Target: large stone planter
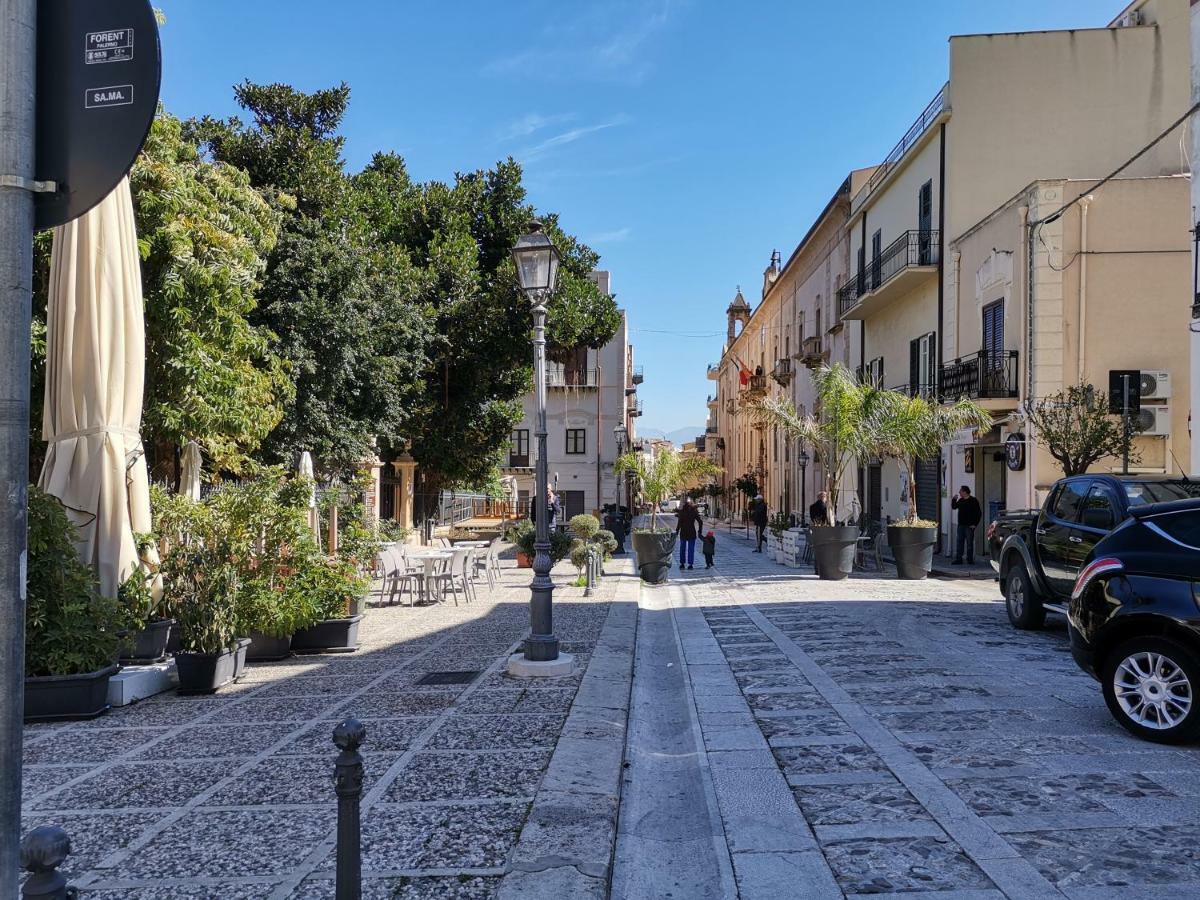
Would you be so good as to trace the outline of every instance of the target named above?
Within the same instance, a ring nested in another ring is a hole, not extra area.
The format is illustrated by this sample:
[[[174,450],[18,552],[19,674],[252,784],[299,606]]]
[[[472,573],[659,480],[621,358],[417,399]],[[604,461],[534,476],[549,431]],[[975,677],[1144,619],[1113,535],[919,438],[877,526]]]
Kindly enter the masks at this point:
[[[822,580],[841,580],[846,578],[852,573],[857,541],[861,530],[855,526],[818,526],[812,528],[810,539],[813,547],[814,564],[818,575]]]
[[[673,554],[676,543],[676,535],[672,532],[636,532],[631,536],[639,572],[643,581],[650,584],[664,584],[668,579]]]
[[[898,577],[907,580],[918,580],[926,578],[932,567],[933,550],[937,540],[938,532],[936,527],[909,527],[889,525],[887,530],[889,546],[896,564]]]

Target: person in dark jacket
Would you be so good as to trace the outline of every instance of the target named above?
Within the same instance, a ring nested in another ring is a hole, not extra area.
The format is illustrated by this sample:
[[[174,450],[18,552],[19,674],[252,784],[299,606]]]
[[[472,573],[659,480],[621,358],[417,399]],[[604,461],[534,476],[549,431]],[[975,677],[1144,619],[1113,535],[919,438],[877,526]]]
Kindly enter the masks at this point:
[[[814,525],[822,526],[830,524],[827,503],[828,494],[824,491],[820,491],[814,503],[809,506],[809,515],[810,523]]]
[[[765,535],[765,531],[769,520],[768,507],[761,493],[754,498],[750,512],[750,518],[755,527],[756,537],[756,552],[761,553]]]
[[[549,514],[548,521],[548,530],[552,532],[557,529],[560,520],[562,516],[562,510],[561,503],[552,489],[548,488],[546,496],[546,508]],[[530,520],[536,524],[537,519],[537,503],[530,503]]]
[[[702,519],[694,503],[691,498],[687,498],[676,513],[677,519],[676,532],[679,537],[679,561],[680,569],[692,569],[693,567],[697,536],[702,530]]]
[[[979,501],[971,495],[970,488],[964,485],[960,489],[958,495],[951,500],[952,509],[958,511],[956,554],[953,564],[959,565],[963,564],[965,547],[967,564],[974,564],[975,532],[982,518],[982,511]]]
[[[705,568],[712,568],[714,565],[716,538],[714,532],[710,531],[702,538],[702,550],[706,565]]]

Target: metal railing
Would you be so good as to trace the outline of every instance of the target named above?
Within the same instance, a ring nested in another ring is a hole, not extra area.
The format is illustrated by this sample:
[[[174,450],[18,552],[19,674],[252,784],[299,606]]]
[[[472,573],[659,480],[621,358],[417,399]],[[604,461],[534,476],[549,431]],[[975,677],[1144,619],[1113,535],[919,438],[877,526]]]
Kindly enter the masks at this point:
[[[553,388],[563,387],[586,388],[594,388],[599,385],[598,369],[583,369],[568,367],[558,364],[550,364],[547,369],[547,386]]]
[[[938,93],[874,172],[866,184],[857,192],[852,202],[852,208],[856,208],[887,176],[890,172],[945,109],[947,83]]]
[[[839,318],[844,318],[847,312],[856,305],[859,300],[864,279],[862,273],[851,273],[837,290],[836,294]]]
[[[635,417],[639,417],[643,415],[643,401],[636,401],[628,405],[628,414]]]
[[[1018,396],[1018,351],[981,351],[975,354],[959,358],[942,366],[941,389],[942,397],[947,401],[954,401],[963,397],[974,399],[1014,398]]]
[[[761,394],[766,392],[767,388],[766,375],[756,374],[749,376],[746,386],[742,389],[744,393],[751,394]]]
[[[642,384],[644,380],[643,366],[637,366],[633,368],[632,377],[632,383],[636,385]]]
[[[781,358],[776,361],[771,374],[774,379],[781,385],[786,386],[791,380],[794,375],[794,371],[791,358]]]
[[[893,387],[889,390],[911,397],[921,396],[927,399],[931,399],[935,397],[937,392],[936,385],[931,383],[923,382],[916,384],[910,382],[906,382],[898,386]]]

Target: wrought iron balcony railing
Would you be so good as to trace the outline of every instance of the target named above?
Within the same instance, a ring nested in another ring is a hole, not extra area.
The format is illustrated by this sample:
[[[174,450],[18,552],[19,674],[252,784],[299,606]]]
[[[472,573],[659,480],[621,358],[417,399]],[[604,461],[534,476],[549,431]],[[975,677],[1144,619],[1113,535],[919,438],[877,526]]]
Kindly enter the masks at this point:
[[[981,351],[972,355],[961,357],[942,367],[941,392],[944,400],[952,402],[964,397],[972,399],[993,399],[1014,398],[1018,397],[1018,351]]]
[[[632,377],[632,383],[635,385],[643,384],[644,378],[643,366],[637,366],[633,368]]]
[[[780,358],[776,362],[772,371],[771,375],[774,380],[782,386],[788,385],[794,376],[793,361],[789,358]]]
[[[598,388],[598,369],[588,369],[576,368],[550,363],[547,368],[547,386],[553,388]]]

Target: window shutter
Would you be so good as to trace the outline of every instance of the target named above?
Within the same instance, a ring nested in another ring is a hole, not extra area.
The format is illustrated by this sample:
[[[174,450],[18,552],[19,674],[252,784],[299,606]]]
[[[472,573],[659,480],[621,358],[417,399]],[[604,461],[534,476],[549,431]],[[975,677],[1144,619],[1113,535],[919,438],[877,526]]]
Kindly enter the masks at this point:
[[[915,394],[919,390],[920,380],[920,344],[922,339],[910,340],[910,360],[909,383],[910,391]]]

